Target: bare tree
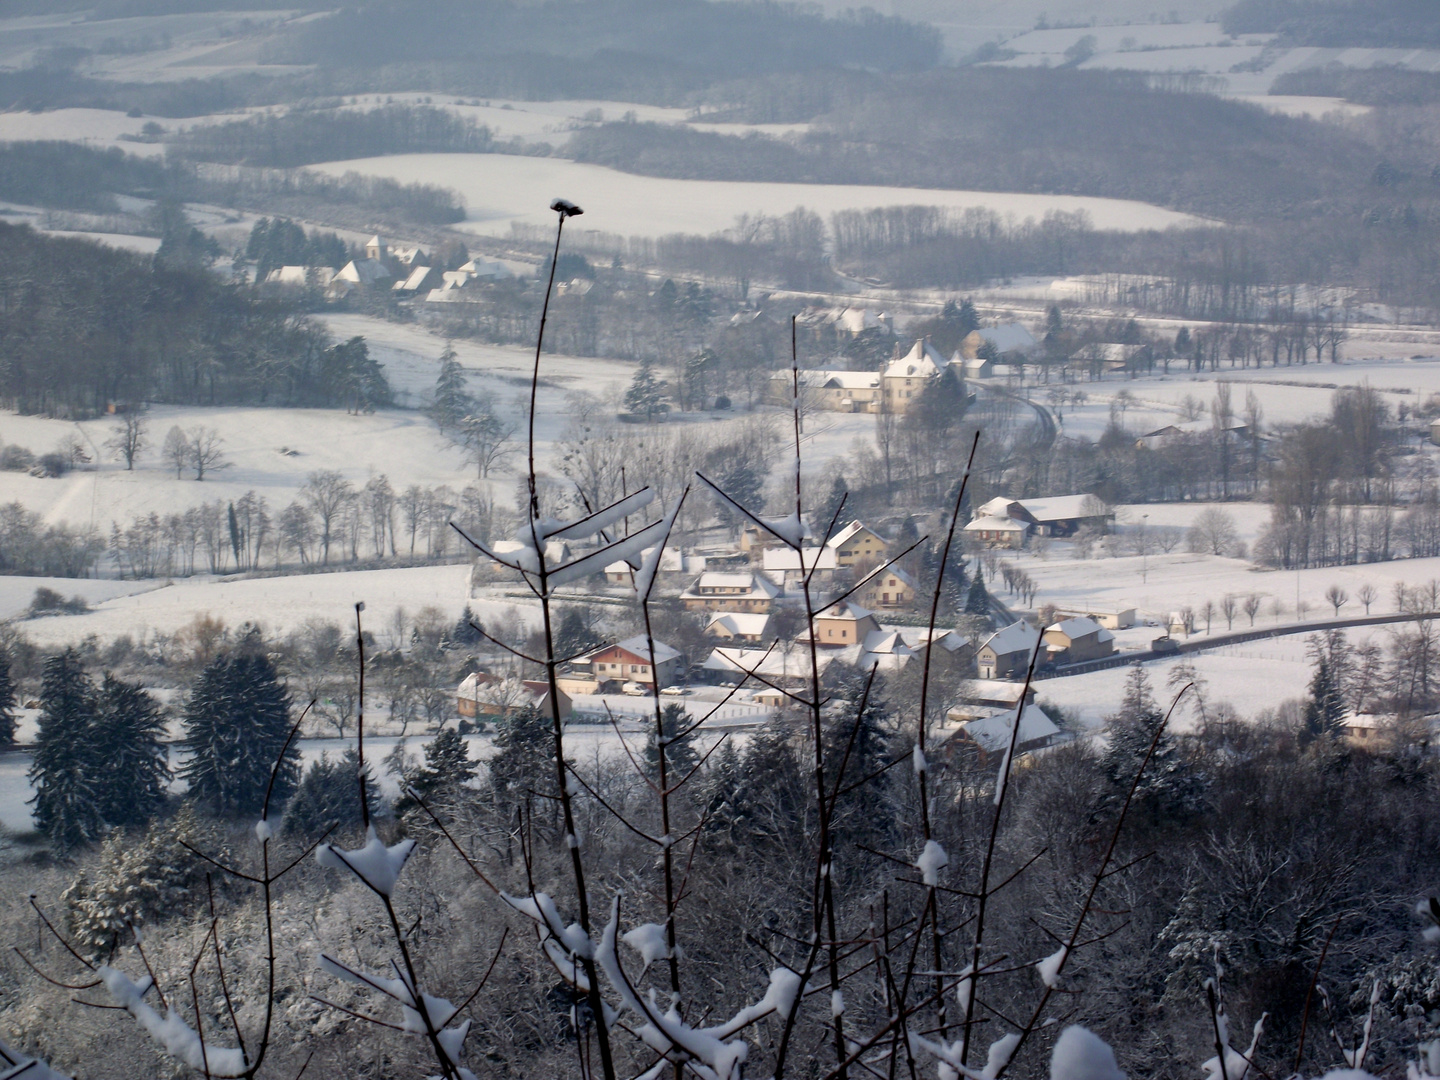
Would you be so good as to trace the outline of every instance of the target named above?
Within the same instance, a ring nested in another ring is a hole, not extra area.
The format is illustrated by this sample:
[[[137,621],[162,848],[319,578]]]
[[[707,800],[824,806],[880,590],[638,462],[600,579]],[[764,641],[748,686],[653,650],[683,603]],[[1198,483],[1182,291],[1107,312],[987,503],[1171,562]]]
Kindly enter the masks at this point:
[[[1233,621],[1240,608],[1239,598],[1233,594],[1227,594],[1222,599],[1220,605],[1220,612],[1225,617],[1227,624],[1227,631],[1233,629]]]
[[[1205,631],[1207,635],[1210,633],[1213,619],[1216,612],[1216,606],[1213,600],[1206,600],[1199,610],[1199,615],[1205,620]]]
[[[1357,589],[1356,600],[1364,606],[1365,614],[1369,616],[1371,606],[1379,597],[1378,591],[1372,583],[1366,582]]]
[[[1187,535],[1187,544],[1191,552],[1227,556],[1235,551],[1239,541],[1239,534],[1233,517],[1225,511],[1215,507],[1210,507],[1198,514]]]
[[[1253,627],[1257,616],[1261,610],[1263,599],[1259,593],[1251,593],[1246,596],[1243,601],[1242,607],[1249,620],[1249,625]]]
[[[202,426],[192,427],[186,434],[187,452],[187,462],[195,471],[195,480],[203,481],[207,471],[217,471],[229,467],[230,463],[225,459],[222,447],[223,440],[215,429]]]
[[[165,438],[162,449],[163,456],[175,467],[177,480],[183,475],[183,471],[189,462],[190,457],[189,442],[183,430],[178,426],[172,426]]]
[[[319,521],[322,553],[322,564],[327,564],[331,545],[335,532],[345,510],[355,498],[354,488],[340,473],[333,471],[316,471],[308,477],[301,493]]]
[[[116,453],[117,458],[124,461],[127,470],[133,470],[134,464],[146,445],[147,427],[141,415],[131,407],[118,421],[104,445]]]
[[[1185,537],[1184,531],[1180,527],[1171,525],[1156,527],[1150,530],[1153,542],[1160,551],[1167,554],[1173,552]]]
[[[517,450],[513,443],[517,428],[516,422],[501,419],[496,413],[490,397],[480,397],[473,400],[467,414],[459,418],[450,432],[450,438],[465,454],[466,461],[475,465],[478,478],[488,478],[493,471],[498,471]]]
[[[1340,610],[1349,600],[1349,595],[1339,584],[1332,584],[1325,594],[1327,602],[1333,607],[1335,614],[1338,618]]]

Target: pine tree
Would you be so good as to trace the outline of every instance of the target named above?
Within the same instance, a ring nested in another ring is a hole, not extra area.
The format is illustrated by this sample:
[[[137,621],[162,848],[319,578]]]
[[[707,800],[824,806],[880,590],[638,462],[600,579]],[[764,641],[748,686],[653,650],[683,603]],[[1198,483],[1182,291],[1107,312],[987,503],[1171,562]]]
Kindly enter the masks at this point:
[[[468,604],[448,635],[449,641],[454,645],[471,648],[479,645],[484,638],[477,628],[481,623]]]
[[[599,647],[603,643],[600,637],[587,623],[581,610],[574,606],[568,606],[564,610],[555,633],[555,650],[557,657],[564,659],[581,655]]]
[[[285,831],[314,836],[333,824],[342,829],[358,825],[362,821],[357,776],[359,758],[355,748],[347,747],[338,760],[333,761],[324,753],[306,769],[285,811],[283,822]],[[366,762],[366,800],[372,815],[377,811],[376,788],[372,767]]]
[[[487,762],[490,783],[498,803],[509,806],[524,802],[530,791],[545,793],[553,791],[555,783],[552,723],[551,718],[532,705],[514,710],[509,716],[498,719],[495,725],[494,745],[495,753]]]
[[[964,610],[966,614],[988,618],[990,614],[990,602],[981,570],[977,567],[976,574],[970,585],[966,598]]]
[[[11,673],[11,657],[8,650],[0,646],[0,749],[14,744],[18,723],[15,709],[17,696]]]
[[[654,376],[651,361],[645,360],[641,364],[624,396],[623,403],[628,413],[635,415],[643,415],[647,421],[652,421],[656,413],[662,410],[661,401],[662,395],[660,385]]]
[[[843,475],[837,474],[833,481],[825,504],[820,512],[817,530],[831,527],[832,519],[834,523],[832,535],[856,519],[851,504],[852,500],[847,499],[848,486]]]
[[[406,785],[422,798],[427,806],[438,811],[453,807],[478,772],[479,763],[470,759],[466,741],[456,728],[442,728],[424,748],[424,763],[418,768],[406,773]],[[414,822],[425,824],[429,819],[407,795],[397,808]]]
[[[1309,741],[1325,736],[1336,738],[1344,732],[1346,715],[1345,694],[1349,662],[1348,644],[1340,631],[1331,631],[1325,635],[1311,640],[1309,650],[1315,666],[1304,711],[1304,737]]]
[[[831,790],[855,786],[839,802],[833,827],[838,839],[875,847],[894,826],[882,810],[886,789],[886,776],[879,775],[887,756],[892,716],[884,703],[887,697],[885,678],[877,674],[866,696],[869,674],[848,664],[832,664],[825,673],[831,692],[825,734],[831,773],[827,781]],[[835,775],[843,758],[846,764],[843,778]]]
[[[65,851],[98,838],[104,827],[103,805],[106,764],[95,739],[96,704],[94,691],[75,649],[69,649],[45,661],[40,701],[41,711],[36,748],[29,775],[35,793],[31,799],[38,828],[49,836],[58,849]]]
[[[181,769],[181,776],[189,782],[190,795],[217,816],[245,817],[258,815],[262,810],[270,774],[289,734],[291,723],[289,694],[281,684],[270,660],[258,648],[219,656],[206,667],[192,691],[184,720],[192,755]],[[289,796],[299,776],[299,751],[291,744],[277,778],[272,808]]]
[[[665,738],[665,758],[668,783],[673,784],[688,775],[699,761],[699,755],[694,746],[693,722],[684,707],[676,702],[665,705],[661,714],[661,729]],[[644,750],[644,758],[651,771],[651,775],[658,779],[660,752],[655,734],[652,728]]]
[[[457,430],[465,416],[470,412],[472,398],[468,391],[465,372],[458,360],[458,354],[448,342],[439,360],[439,370],[429,414],[443,433]]]
[[[1127,794],[1165,716],[1153,696],[1146,671],[1137,662],[1127,678],[1120,711],[1107,718],[1107,744],[1101,763],[1107,785],[1101,799],[1101,810],[1117,810]],[[1135,793],[1136,805],[1145,808],[1155,820],[1184,820],[1202,809],[1207,782],[1183,757],[1168,729],[1160,735]]]
[[[106,782],[101,793],[101,813],[107,825],[126,826],[146,823],[164,807],[170,776],[166,748],[161,740],[166,725],[155,700],[139,686],[126,682],[107,673],[103,680],[96,708],[95,740],[105,765]]]

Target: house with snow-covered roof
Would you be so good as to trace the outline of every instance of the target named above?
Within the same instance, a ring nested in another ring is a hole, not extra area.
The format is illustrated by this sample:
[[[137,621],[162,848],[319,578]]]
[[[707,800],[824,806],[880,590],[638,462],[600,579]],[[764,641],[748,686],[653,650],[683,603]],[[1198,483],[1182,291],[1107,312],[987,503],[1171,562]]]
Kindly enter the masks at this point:
[[[951,629],[936,628],[932,634],[929,628],[899,627],[882,626],[879,630],[869,632],[859,646],[855,666],[864,672],[877,667],[884,673],[900,672],[912,659],[922,658],[929,649],[936,648],[949,655],[957,654],[969,645],[969,638]]]
[[[826,546],[835,552],[837,567],[865,567],[884,562],[888,554],[888,544],[882,537],[859,521],[853,521],[845,526],[826,542]]]
[[[1072,617],[1053,624],[1044,631],[1045,650],[1054,663],[1068,664],[1103,658],[1115,654],[1114,635],[1093,619],[1086,617]]]
[[[1036,340],[1027,328],[1018,322],[973,330],[960,343],[960,355],[966,362],[976,360],[986,345],[990,347],[987,351],[997,356],[1012,352],[1029,353],[1036,346]]]
[[[772,547],[763,549],[761,567],[766,576],[786,590],[800,588],[807,573],[813,584],[824,587],[832,584],[839,564],[835,549],[827,547],[806,547],[799,551],[789,547]]]
[[[751,672],[776,685],[788,687],[801,687],[809,683],[811,675],[811,655],[808,646],[797,645],[787,648],[762,649],[722,646],[715,648],[701,666],[715,682],[732,685],[741,682]],[[815,655],[815,666],[822,675],[834,658],[834,654],[822,651]]]
[[[1083,528],[1088,527],[1103,532],[1115,518],[1114,512],[1103,500],[1092,494],[1083,493],[1019,501],[1020,505],[1041,534],[1062,537],[1071,535]]]
[[[368,258],[363,260],[352,260],[335,275],[335,281],[347,282],[357,287],[374,287],[390,280],[393,276],[385,263],[377,259]]]
[[[717,612],[712,614],[704,632],[709,637],[728,642],[760,643],[764,640],[771,617],[766,613],[728,612]]]
[[[679,651],[659,641],[654,642],[654,661],[653,665],[648,641],[644,635],[638,635],[594,651],[586,658],[591,667],[592,676],[602,687],[611,682],[635,682],[649,687],[652,693],[677,681],[683,673],[683,657]]]
[[[407,276],[392,283],[391,291],[398,294],[415,295],[423,291],[428,294],[430,290],[440,287],[443,283],[443,272],[435,268],[424,266],[413,267]]]
[[[879,411],[881,377],[877,372],[824,369],[805,369],[798,372],[798,379],[802,392],[811,406],[829,411],[852,413],[871,413]],[[791,404],[794,395],[796,375],[792,370],[774,372],[767,382],[767,397],[772,403],[787,406]]]
[[[769,612],[774,602],[781,594],[781,588],[762,575],[751,572],[726,572],[708,571],[703,573],[678,597],[686,611],[700,611]]]
[[[1017,550],[1023,546],[1030,529],[1029,525],[1024,522],[1008,516],[984,515],[975,519],[963,526],[962,531],[966,537],[992,548],[1005,548]]]
[[[858,586],[856,594],[861,603],[867,607],[878,609],[905,609],[913,605],[917,592],[917,585],[911,576],[897,565],[888,565],[873,571]]]
[[[1003,755],[1008,752],[1013,742],[1016,757],[1054,745],[1067,738],[1058,726],[1035,704],[1027,704],[1019,714],[1019,727],[1016,731],[1016,710],[998,710],[986,716],[970,719],[960,723],[954,737],[974,745],[979,750],[982,760],[992,755]]]
[[[842,648],[861,644],[869,634],[880,631],[879,621],[873,613],[856,602],[846,599],[830,606],[817,613],[813,621],[816,644],[824,647]]]
[[[1036,628],[1023,620],[1018,620],[993,634],[982,643],[976,655],[977,671],[982,680],[1022,678],[1026,675],[1032,655],[1041,636]]]
[[[332,267],[316,266],[283,266],[271,270],[264,279],[264,284],[279,285],[295,288],[324,288],[329,285],[336,275],[336,271]]]
[[[896,357],[880,372],[883,391],[883,406],[887,411],[902,412],[917,398],[932,381],[939,378],[950,366],[950,361],[926,339],[918,339],[906,355]],[[957,370],[957,374],[963,379],[963,372]]]
[[[545,681],[498,678],[483,672],[475,672],[466,676],[456,691],[456,712],[463,717],[507,717],[523,708],[534,707],[544,715],[550,715],[549,684]],[[556,699],[559,704],[561,719],[568,718],[573,708],[573,701],[561,688]]]

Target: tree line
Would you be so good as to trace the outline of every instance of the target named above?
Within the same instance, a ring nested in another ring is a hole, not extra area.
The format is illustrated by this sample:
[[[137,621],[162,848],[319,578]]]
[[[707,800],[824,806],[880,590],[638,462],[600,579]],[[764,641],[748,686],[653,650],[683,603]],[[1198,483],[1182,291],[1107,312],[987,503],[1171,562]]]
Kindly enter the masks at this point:
[[[19,412],[84,417],[103,412],[109,404],[154,401],[194,404],[344,405],[355,409],[387,402],[388,386],[361,339],[333,346],[326,333],[288,304],[224,282],[202,268],[159,265],[149,257],[77,240],[44,236],[22,226],[0,225],[0,401]]]
[[[489,127],[434,106],[389,104],[369,110],[292,108],[282,113],[268,113],[221,124],[192,126],[168,138],[166,149],[190,160],[276,168],[291,168],[320,162],[409,153],[487,153],[496,147]]]

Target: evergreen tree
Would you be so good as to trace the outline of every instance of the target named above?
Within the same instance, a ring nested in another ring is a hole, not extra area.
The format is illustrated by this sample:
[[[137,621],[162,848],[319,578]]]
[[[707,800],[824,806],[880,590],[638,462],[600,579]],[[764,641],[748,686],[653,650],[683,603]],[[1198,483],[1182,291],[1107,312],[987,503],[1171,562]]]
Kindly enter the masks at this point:
[[[139,836],[113,831],[102,844],[97,861],[87,867],[62,894],[68,906],[71,943],[81,952],[97,959],[130,937],[130,928],[148,926],[160,920],[195,909],[209,900],[206,879],[214,867],[187,847],[203,850],[219,861],[234,865],[223,829],[197,818],[190,806],[184,806],[167,822],[156,824]],[[217,875],[219,887],[224,888],[225,877]]]
[[[977,565],[975,576],[970,585],[967,593],[964,610],[966,614],[988,618],[990,614],[990,607],[989,596],[984,584],[983,573]]]
[[[476,627],[481,625],[480,621],[467,603],[467,605],[448,636],[451,643],[462,647],[471,648],[479,645],[483,638],[481,634]]]
[[[827,782],[831,791],[841,788],[859,785],[840,799],[833,825],[838,839],[874,847],[890,831],[893,821],[887,820],[882,807],[886,789],[886,776],[877,775],[885,763],[890,741],[891,716],[886,704],[886,680],[877,673],[867,699],[865,691],[870,679],[869,673],[847,664],[833,663],[825,673],[830,695],[825,731],[827,759],[831,767]],[[835,774],[849,747],[843,778]]]
[[[671,703],[664,706],[661,715],[661,727],[665,740],[665,754],[667,781],[672,785],[689,774],[699,761],[699,755],[694,746],[694,731],[686,730],[692,727],[693,721],[683,706],[677,703]],[[644,750],[644,758],[654,777],[658,779],[660,752],[655,734],[652,728]]]
[[[1144,667],[1136,663],[1127,679],[1120,711],[1107,718],[1107,744],[1101,762],[1106,784],[1101,800],[1101,810],[1118,810],[1130,788],[1160,725],[1164,722],[1164,715],[1154,699]],[[1175,821],[1191,817],[1203,808],[1206,781],[1183,757],[1168,729],[1160,735],[1135,793],[1136,807],[1146,809],[1153,819]]]
[[[623,403],[628,413],[635,415],[643,415],[647,421],[653,421],[655,414],[663,410],[661,385],[654,377],[652,363],[646,359],[641,364],[624,396]]]
[[[751,738],[743,754],[721,759],[716,765],[717,779],[710,787],[711,819],[716,829],[726,835],[733,849],[747,854],[783,852],[791,838],[804,833],[807,813],[813,798],[811,773],[799,759],[785,725],[771,725],[761,729]]]
[[[129,826],[146,823],[164,807],[170,776],[166,748],[161,739],[165,730],[165,721],[154,698],[139,686],[119,679],[108,673],[104,677],[96,707],[95,742],[105,764],[106,781],[101,792],[101,814],[108,825]]]
[[[1350,663],[1349,646],[1343,632],[1332,630],[1323,635],[1318,635],[1310,640],[1308,650],[1315,666],[1304,711],[1304,738],[1309,741],[1325,736],[1335,738],[1343,734],[1347,710],[1345,702]]]
[[[45,661],[41,694],[41,713],[36,748],[29,775],[35,793],[30,801],[38,828],[49,836],[57,848],[64,851],[96,839],[102,833],[106,762],[95,738],[96,703],[94,689],[75,650],[69,649]]]
[[[17,696],[11,673],[11,657],[8,649],[0,646],[0,750],[14,743],[18,722],[15,709]]]
[[[429,414],[443,434],[457,430],[465,417],[470,411],[473,400],[467,389],[466,375],[458,360],[458,354],[448,342],[439,360],[439,370]]]
[[[497,802],[504,806],[513,806],[524,801],[530,791],[548,793],[553,791],[555,784],[552,719],[534,706],[525,706],[495,721],[494,753],[487,763],[489,778]]]
[[[561,616],[555,632],[555,649],[557,657],[564,659],[582,655],[600,647],[604,643],[601,638],[588,623],[579,607],[567,605]]]
[[[184,722],[192,754],[179,773],[188,781],[190,795],[217,816],[254,817],[262,811],[270,774],[292,726],[289,697],[268,657],[257,649],[217,656],[204,670],[191,693]],[[292,744],[281,765],[271,806],[278,806],[295,786],[299,771],[299,752]]]
[[[424,748],[425,757],[424,764],[407,778],[408,785],[429,802],[435,798],[452,798],[473,779],[479,768],[479,763],[470,759],[466,742],[458,730],[453,728],[442,728]]]
[[[284,831],[314,836],[333,824],[342,829],[359,825],[362,820],[357,777],[359,758],[355,748],[347,747],[338,760],[333,761],[324,753],[306,769],[285,811],[283,822]],[[376,788],[372,767],[366,762],[366,801],[372,815],[377,811]]]
[[[825,504],[820,513],[816,530],[829,528],[833,518],[834,524],[831,536],[856,519],[852,509],[852,500],[847,499],[848,486],[843,475],[837,474],[833,481]]]

